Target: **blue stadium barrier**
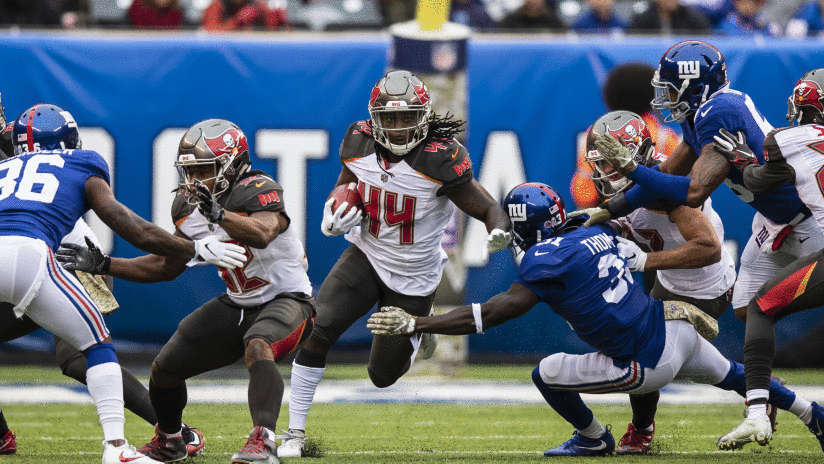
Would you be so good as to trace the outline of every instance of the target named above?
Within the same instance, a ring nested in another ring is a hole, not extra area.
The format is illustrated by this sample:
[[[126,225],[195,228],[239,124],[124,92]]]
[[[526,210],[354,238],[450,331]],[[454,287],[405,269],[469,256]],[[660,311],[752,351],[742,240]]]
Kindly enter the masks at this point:
[[[287,210],[303,213],[292,222],[304,231],[310,277],[316,289],[347,244],[342,238],[326,238],[320,233],[321,207],[341,168],[336,151],[350,122],[368,117],[366,103],[371,88],[386,66],[390,42],[384,35],[358,39],[293,38],[213,35],[89,36],[21,32],[0,34],[0,90],[9,120],[36,102],[52,102],[69,110],[89,135],[84,146],[105,151],[112,157],[116,197],[143,217],[168,222],[168,192],[176,174],[171,162],[180,130],[210,116],[234,120],[249,136],[254,166],[296,186],[286,192]],[[468,60],[469,103],[469,149],[477,174],[482,168],[491,133],[514,133],[527,179],[549,183],[565,193],[575,167],[575,137],[604,111],[599,87],[611,67],[628,60],[656,64],[662,53],[680,38],[512,38],[497,36],[471,39]],[[733,88],[749,93],[764,115],[776,128],[785,125],[786,99],[795,81],[806,71],[824,63],[824,49],[819,42],[737,39],[711,41],[724,52]],[[191,269],[174,282],[144,285],[118,281],[114,292],[123,307],[106,321],[119,339],[164,342],[187,313],[222,291],[222,283],[213,268]],[[542,304],[521,319],[469,339],[472,353],[532,357],[554,351],[587,351],[563,321]],[[516,273],[510,256],[499,252],[487,265],[470,270],[465,301],[478,302],[508,288]],[[730,237],[741,249],[748,238],[753,211],[722,187],[712,196]],[[717,345],[729,356],[741,358],[743,327],[729,313],[724,317]],[[788,344],[797,328],[805,334],[813,320],[800,314],[778,328]],[[111,243],[113,255],[131,258],[142,253],[117,237]],[[368,334],[360,323],[343,337],[341,344],[368,343]]]

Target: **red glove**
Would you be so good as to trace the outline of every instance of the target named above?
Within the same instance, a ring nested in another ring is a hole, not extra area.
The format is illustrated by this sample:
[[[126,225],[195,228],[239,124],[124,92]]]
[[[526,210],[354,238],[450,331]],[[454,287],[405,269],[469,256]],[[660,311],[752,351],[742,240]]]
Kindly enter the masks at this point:
[[[250,4],[245,6],[238,11],[234,18],[236,23],[240,26],[244,26],[253,23],[259,15],[259,9],[257,5]]]

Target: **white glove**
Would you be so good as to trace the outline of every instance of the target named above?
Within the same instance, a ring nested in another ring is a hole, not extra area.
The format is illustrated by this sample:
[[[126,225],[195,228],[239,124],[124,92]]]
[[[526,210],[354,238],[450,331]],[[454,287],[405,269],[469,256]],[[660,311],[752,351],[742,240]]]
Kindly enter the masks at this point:
[[[338,207],[337,211],[332,212],[332,206],[334,202],[334,198],[329,198],[325,204],[321,228],[323,234],[327,236],[336,236],[347,232],[356,225],[361,222],[363,216],[362,211],[358,208],[352,208],[345,216],[341,217],[349,202],[344,202]]]
[[[414,333],[415,329],[416,317],[409,314],[400,308],[391,306],[380,307],[380,310],[372,315],[367,322],[367,327],[375,335],[410,335]]]
[[[637,162],[635,158],[635,152],[638,150],[632,150],[626,146],[622,138],[620,141],[608,133],[600,135],[596,138],[595,143],[599,153],[618,171],[625,176],[634,171],[637,166]]]
[[[231,243],[226,243],[221,240],[230,240],[227,236],[218,237],[218,236],[211,235],[202,239],[194,240],[194,245],[196,253],[192,260],[187,263],[188,266],[194,266],[204,261],[210,264],[229,269],[233,269],[243,265],[247,260],[245,248]]]
[[[503,230],[495,228],[489,233],[486,245],[488,253],[491,254],[495,253],[508,247],[510,243],[512,235],[510,232],[504,232]]]
[[[620,256],[627,258],[627,264],[629,267],[631,272],[644,271],[647,258],[647,253],[640,249],[636,243],[622,237],[616,237],[619,243],[617,245]]]
[[[594,225],[608,222],[612,217],[607,209],[599,207],[595,207],[593,208],[588,208],[580,210],[577,210],[567,213],[567,220],[582,215],[588,215],[589,219],[583,223],[585,227],[590,227]]]

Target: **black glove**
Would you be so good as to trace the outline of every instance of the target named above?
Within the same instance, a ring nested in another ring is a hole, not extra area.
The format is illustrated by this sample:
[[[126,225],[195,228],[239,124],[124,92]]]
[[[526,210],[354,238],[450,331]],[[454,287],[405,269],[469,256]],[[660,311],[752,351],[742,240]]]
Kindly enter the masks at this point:
[[[752,151],[746,144],[746,140],[742,131],[738,131],[737,138],[723,128],[719,131],[722,137],[716,136],[713,137],[715,141],[714,146],[717,151],[725,156],[738,170],[743,172],[748,165],[753,164],[758,165],[758,160]]]
[[[203,183],[198,180],[195,180],[195,185],[198,202],[198,208],[202,215],[211,223],[218,224],[225,218],[225,211],[223,207],[219,205],[217,200],[209,189]]]
[[[98,275],[108,273],[111,262],[111,258],[103,254],[101,250],[87,237],[85,237],[87,247],[71,243],[62,243],[60,249],[56,252],[55,257],[61,264],[64,269],[71,271],[80,271]]]

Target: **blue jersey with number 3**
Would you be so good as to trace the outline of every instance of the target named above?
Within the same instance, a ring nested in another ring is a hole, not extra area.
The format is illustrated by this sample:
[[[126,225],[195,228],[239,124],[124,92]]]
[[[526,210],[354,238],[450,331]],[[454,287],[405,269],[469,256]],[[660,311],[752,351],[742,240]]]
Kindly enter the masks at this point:
[[[582,227],[534,245],[524,255],[516,281],[533,291],[559,315],[565,319],[581,339],[618,363],[634,361],[645,367],[656,367],[664,348],[665,332],[662,302],[649,297],[633,279],[627,264],[627,258],[619,254],[613,230],[604,224],[588,228]]]
[[[718,91],[695,112],[694,123],[688,120],[681,124],[685,141],[699,157],[702,149],[705,145],[714,142],[713,136],[719,135],[719,131],[722,127],[734,135],[740,131],[744,132],[749,147],[757,157],[760,165],[765,162],[762,147],[765,137],[773,128],[757,109],[749,96],[741,92],[729,89]],[[795,217],[804,206],[794,186],[787,184],[767,193],[755,194],[745,188],[742,174],[737,168],[731,168],[725,182],[733,192],[767,218],[777,223],[786,224]]]
[[[57,249],[63,236],[70,232],[79,218],[89,210],[85,195],[85,185],[88,178],[94,176],[110,181],[108,164],[98,153],[88,150],[56,150],[27,153],[4,160],[0,163],[0,235],[14,235],[43,239],[53,250]]]

